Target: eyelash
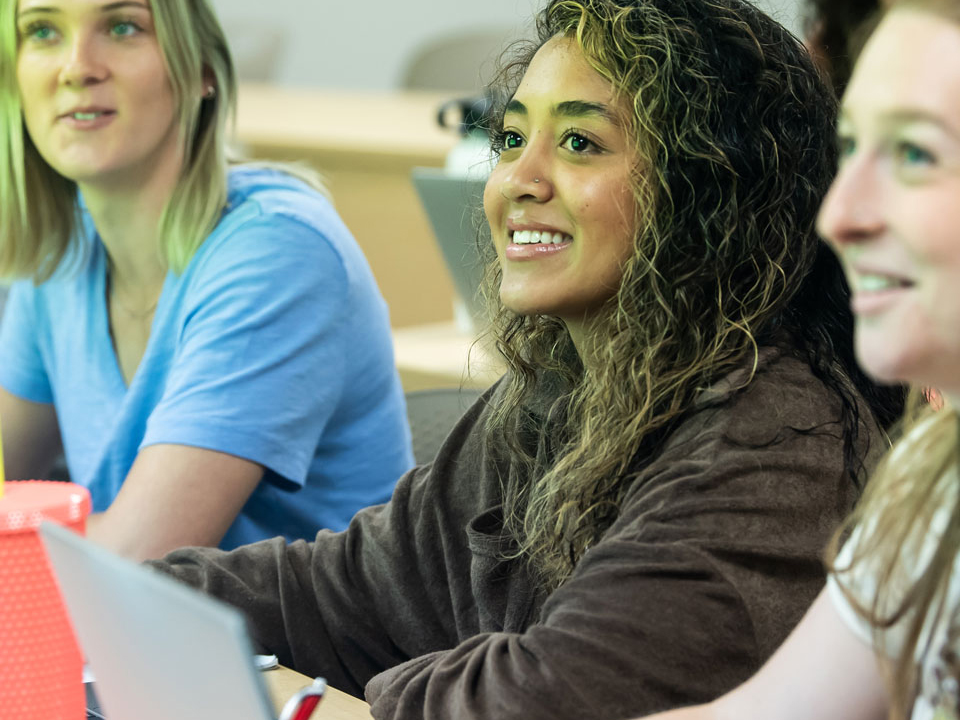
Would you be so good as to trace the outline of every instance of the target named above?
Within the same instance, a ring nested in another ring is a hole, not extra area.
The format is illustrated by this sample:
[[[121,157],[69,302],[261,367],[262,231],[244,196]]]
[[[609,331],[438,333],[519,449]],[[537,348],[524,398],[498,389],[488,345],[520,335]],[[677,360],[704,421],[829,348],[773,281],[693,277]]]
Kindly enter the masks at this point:
[[[837,146],[841,160],[852,154],[856,147],[856,144],[853,138],[848,136],[839,136],[837,139]]]
[[[931,166],[936,165],[936,157],[932,152],[913,142],[905,140],[899,140],[891,143],[890,154],[896,162],[898,167],[915,168],[920,165],[925,166]],[[841,163],[848,157],[856,151],[856,142],[851,136],[840,136],[837,141]],[[912,153],[918,153],[911,161],[908,155]]]
[[[910,165],[916,165],[916,161],[912,162],[908,160],[907,155],[912,152],[916,152],[922,157],[918,160],[926,165],[932,165],[936,163],[933,154],[916,144],[908,141],[900,141],[895,144],[894,153],[898,161],[903,164]]]
[[[108,25],[111,31],[118,26],[127,25],[133,28],[134,32],[129,35],[124,35],[119,37],[130,37],[130,36],[142,33],[144,29],[141,25],[132,18],[126,17],[117,17],[109,21]]]
[[[44,43],[49,42],[49,38],[35,38],[36,33],[42,30],[49,30],[53,32],[56,32],[54,27],[49,22],[43,21],[35,21],[28,24],[21,33],[21,40],[27,40],[34,39],[38,42]]]
[[[128,17],[119,16],[105,20],[107,31],[114,37],[123,39],[143,33],[144,29],[135,19]],[[32,22],[25,27],[21,35],[21,40],[34,40],[42,44],[46,44],[52,42],[54,38],[35,38],[36,33],[42,30],[49,30],[55,35],[59,34],[56,29],[50,22],[44,20],[38,20]],[[130,26],[134,32],[126,34],[118,35],[114,35],[112,31],[119,26]]]
[[[571,129],[564,132],[561,138],[560,147],[564,147],[570,140],[575,138],[584,141],[587,146],[585,149],[577,151],[572,148],[567,148],[569,152],[578,155],[592,154],[597,152],[601,152],[604,149],[595,141],[586,136],[586,134],[575,129]],[[512,130],[504,130],[495,135],[491,144],[494,151],[498,154],[508,150],[517,149],[516,147],[508,147],[508,143],[515,138],[522,141],[523,139],[521,134]]]

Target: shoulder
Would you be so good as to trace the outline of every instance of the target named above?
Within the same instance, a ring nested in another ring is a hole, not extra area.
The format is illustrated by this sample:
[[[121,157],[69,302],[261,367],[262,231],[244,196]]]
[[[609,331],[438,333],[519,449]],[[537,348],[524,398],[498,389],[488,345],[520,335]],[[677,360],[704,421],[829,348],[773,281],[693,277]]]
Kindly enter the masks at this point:
[[[334,274],[347,283],[358,275],[357,268],[362,256],[354,240],[329,201],[324,195],[301,180],[278,169],[253,166],[238,166],[230,171],[228,205],[220,221],[195,256],[188,271],[203,275],[218,274],[233,268],[242,271],[262,273],[269,270],[291,273],[299,277]]]
[[[762,350],[755,370],[750,362],[705,392],[702,401],[675,425],[653,456],[638,457],[633,465],[627,504],[636,503],[633,514],[653,512],[659,516],[684,519],[682,525],[712,525],[718,535],[729,534],[732,528],[740,528],[747,514],[755,525],[785,538],[791,531],[804,538],[812,557],[818,557],[828,534],[816,534],[828,515],[831,522],[839,522],[852,505],[856,489],[846,477],[839,403],[804,362],[775,349]]]
[[[305,181],[278,168],[253,165],[241,165],[233,168],[229,174],[228,205],[229,209],[225,219],[232,216],[246,220],[261,221],[265,219],[301,225],[305,230],[311,230],[331,241],[337,241],[342,234],[349,234],[330,201],[319,189],[311,186]]]
[[[737,442],[762,444],[769,442],[783,430],[808,431],[830,425],[840,425],[842,418],[841,396],[817,377],[807,362],[778,347],[761,347],[755,357],[746,357],[739,366],[701,392],[695,403],[693,411],[679,428],[675,441],[681,441],[707,432],[716,431]]]

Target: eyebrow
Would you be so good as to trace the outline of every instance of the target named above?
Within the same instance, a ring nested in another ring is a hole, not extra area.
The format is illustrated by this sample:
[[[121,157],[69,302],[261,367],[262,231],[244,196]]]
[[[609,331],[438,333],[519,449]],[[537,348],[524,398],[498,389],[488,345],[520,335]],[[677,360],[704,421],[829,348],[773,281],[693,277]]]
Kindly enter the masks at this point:
[[[149,5],[131,0],[123,0],[118,2],[108,3],[100,8],[100,12],[111,12],[118,9],[129,8],[137,8],[150,11]],[[62,12],[60,8],[47,6],[35,6],[26,8],[18,13],[18,17],[21,18],[31,14],[54,14]]]
[[[572,100],[559,103],[552,107],[550,113],[552,117],[571,117],[575,118],[594,117],[600,117],[618,126],[622,124],[620,119],[607,105],[600,103],[576,100]],[[505,107],[505,113],[512,113],[527,116],[528,111],[525,105],[517,99],[511,99]]]
[[[960,142],[960,133],[954,128],[946,124],[940,115],[920,109],[908,109],[880,113],[882,121],[885,126],[900,126],[917,123],[921,123],[934,126]],[[838,121],[838,128],[841,124],[852,122],[846,113],[841,112]]]

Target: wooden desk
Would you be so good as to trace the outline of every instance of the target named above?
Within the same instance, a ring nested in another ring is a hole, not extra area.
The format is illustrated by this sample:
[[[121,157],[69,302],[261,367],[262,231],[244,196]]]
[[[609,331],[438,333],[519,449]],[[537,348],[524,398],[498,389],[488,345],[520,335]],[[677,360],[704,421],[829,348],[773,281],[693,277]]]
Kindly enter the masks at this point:
[[[312,720],[371,720],[368,703],[328,686],[323,698]],[[313,679],[286,668],[280,667],[268,671],[264,671],[263,675],[274,704],[275,712],[279,713],[287,699],[300,689],[312,683]]]
[[[401,327],[452,319],[454,290],[428,221],[410,180],[411,169],[418,166],[441,167],[448,152],[458,140],[456,134],[438,127],[436,120],[437,107],[452,96],[447,93],[370,93],[282,88],[247,83],[240,87],[235,138],[243,150],[253,158],[305,162],[325,175],[337,209],[363,249],[390,309],[392,326]]]
[[[505,367],[501,358],[490,346],[489,339],[483,338],[477,342],[472,334],[461,332],[452,321],[397,329],[393,331],[395,361],[404,391],[439,388],[466,388],[486,389],[503,374]]]

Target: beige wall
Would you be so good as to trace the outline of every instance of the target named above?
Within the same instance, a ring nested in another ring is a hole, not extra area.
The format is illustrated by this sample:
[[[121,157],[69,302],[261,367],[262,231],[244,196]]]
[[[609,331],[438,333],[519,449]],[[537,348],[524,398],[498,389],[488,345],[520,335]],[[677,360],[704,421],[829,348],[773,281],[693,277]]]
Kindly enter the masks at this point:
[[[535,9],[542,5],[542,0],[363,0],[353,2],[329,0],[213,0],[238,55],[255,55],[259,50],[266,51],[273,35],[277,36],[275,79],[283,85],[363,89],[388,89],[397,87],[406,61],[419,46],[452,33],[492,28],[521,35],[526,32]],[[799,32],[798,9],[802,0],[757,0],[756,4],[773,15],[795,32]]]

